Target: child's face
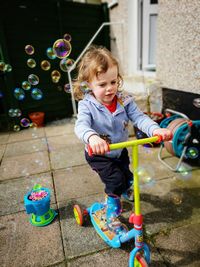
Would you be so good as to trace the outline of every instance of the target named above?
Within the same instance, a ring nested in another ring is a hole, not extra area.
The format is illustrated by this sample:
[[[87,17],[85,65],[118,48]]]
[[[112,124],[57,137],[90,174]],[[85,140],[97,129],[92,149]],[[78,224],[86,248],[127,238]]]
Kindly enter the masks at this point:
[[[103,73],[101,73],[97,76],[96,76],[91,80],[89,84],[91,89],[94,96],[100,103],[105,104],[111,104],[113,99],[115,96],[118,89],[118,71],[117,66],[112,66],[108,68],[107,72]]]

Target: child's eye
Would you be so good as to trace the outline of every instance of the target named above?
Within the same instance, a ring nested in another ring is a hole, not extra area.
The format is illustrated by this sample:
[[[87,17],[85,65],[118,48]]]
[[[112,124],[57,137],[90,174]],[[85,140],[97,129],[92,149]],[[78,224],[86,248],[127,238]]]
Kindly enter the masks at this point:
[[[107,85],[104,83],[99,85],[101,87],[105,87]]]
[[[115,81],[112,81],[111,84],[114,85],[118,82]]]

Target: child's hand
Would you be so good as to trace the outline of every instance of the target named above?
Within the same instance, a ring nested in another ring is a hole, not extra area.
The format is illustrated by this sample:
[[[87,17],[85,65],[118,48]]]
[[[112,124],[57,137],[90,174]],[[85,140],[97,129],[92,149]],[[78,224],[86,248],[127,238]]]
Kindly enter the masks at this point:
[[[154,135],[158,135],[162,136],[162,140],[164,141],[168,141],[172,139],[173,136],[171,131],[169,129],[165,128],[157,128],[159,129],[155,129],[153,132],[153,137]]]
[[[92,150],[93,154],[102,155],[103,155],[107,152],[109,151],[109,147],[107,142],[103,139],[101,138],[97,135],[92,135],[91,137],[90,135],[88,142],[89,140],[89,144]]]

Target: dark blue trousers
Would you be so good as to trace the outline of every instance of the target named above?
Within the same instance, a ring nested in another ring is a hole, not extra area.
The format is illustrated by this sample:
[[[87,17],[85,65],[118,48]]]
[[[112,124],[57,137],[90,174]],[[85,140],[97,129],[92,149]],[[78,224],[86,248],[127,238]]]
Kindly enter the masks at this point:
[[[96,171],[99,175],[102,181],[105,185],[105,193],[108,194],[114,194],[119,196],[129,188],[133,179],[133,175],[129,168],[130,161],[129,159],[128,152],[126,148],[124,148],[119,158],[110,158],[103,156],[98,155],[94,155],[90,157],[86,151],[85,152],[85,156],[87,161],[93,170]]]

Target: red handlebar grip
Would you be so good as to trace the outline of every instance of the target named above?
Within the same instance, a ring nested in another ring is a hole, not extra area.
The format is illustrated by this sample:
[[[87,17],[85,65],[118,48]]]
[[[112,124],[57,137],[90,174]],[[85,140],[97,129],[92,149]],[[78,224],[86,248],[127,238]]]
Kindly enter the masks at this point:
[[[163,140],[162,136],[160,135],[153,135],[158,137],[158,140],[154,142],[157,144],[157,143],[161,143]]]
[[[90,145],[87,145],[88,154],[90,157],[94,154],[93,153],[92,149]]]

